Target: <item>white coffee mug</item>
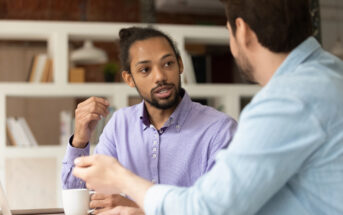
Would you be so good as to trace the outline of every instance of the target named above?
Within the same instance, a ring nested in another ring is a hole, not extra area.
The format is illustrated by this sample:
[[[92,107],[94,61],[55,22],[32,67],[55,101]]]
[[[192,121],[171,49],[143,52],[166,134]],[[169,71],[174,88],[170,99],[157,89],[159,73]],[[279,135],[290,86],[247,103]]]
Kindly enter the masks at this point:
[[[94,192],[87,189],[67,189],[62,191],[63,208],[64,208],[65,215],[87,215],[89,212],[90,194]]]

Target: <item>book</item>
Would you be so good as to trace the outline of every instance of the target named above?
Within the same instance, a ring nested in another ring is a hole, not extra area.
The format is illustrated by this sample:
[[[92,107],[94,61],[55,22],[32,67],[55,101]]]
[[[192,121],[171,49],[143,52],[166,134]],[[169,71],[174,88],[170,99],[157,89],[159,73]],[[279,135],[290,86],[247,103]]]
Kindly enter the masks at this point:
[[[54,60],[50,59],[50,67],[48,73],[47,82],[53,82],[53,61]]]
[[[7,143],[8,145],[17,146],[16,140],[15,140],[14,136],[14,132],[11,130],[9,124],[8,126],[8,121],[6,127]]]
[[[8,117],[6,121],[6,125],[7,135],[10,144],[14,146],[25,146],[23,147],[30,146],[37,146],[38,144],[27,122],[25,118],[23,117],[15,118],[17,117]]]
[[[52,60],[49,58],[47,58],[45,63],[41,79],[40,78],[40,82],[52,82],[48,79],[52,78],[50,76],[52,75],[50,74],[52,71]]]
[[[11,138],[14,143],[13,145],[24,147],[30,146],[31,143],[29,141],[28,137],[27,137],[24,129],[21,125],[17,120],[16,118],[12,117],[8,117],[6,122],[8,127]]]
[[[23,117],[19,117],[17,120],[17,121],[20,125],[24,131],[25,135],[26,135],[26,139],[30,140],[29,141],[29,146],[38,146],[37,140],[35,138],[25,118]]]
[[[47,54],[39,54],[35,56],[34,56],[32,64],[30,71],[29,78],[28,77],[29,82],[36,82],[34,83],[43,82],[48,82],[52,68],[52,60],[49,58],[48,58]]]

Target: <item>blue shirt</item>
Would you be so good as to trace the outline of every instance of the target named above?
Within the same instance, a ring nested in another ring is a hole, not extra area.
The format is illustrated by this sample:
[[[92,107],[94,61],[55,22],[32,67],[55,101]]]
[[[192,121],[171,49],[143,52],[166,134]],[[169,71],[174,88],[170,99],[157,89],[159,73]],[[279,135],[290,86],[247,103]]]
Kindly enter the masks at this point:
[[[181,101],[168,120],[160,130],[156,130],[150,123],[148,115],[143,102],[137,105],[121,109],[114,113],[112,117],[105,127],[103,132],[95,149],[95,153],[108,155],[116,158],[122,165],[136,174],[148,180],[158,183],[182,186],[191,186],[200,176],[204,174],[212,168],[215,162],[215,155],[221,149],[227,147],[232,138],[237,126],[236,122],[225,114],[207,106],[192,102],[188,94],[183,91],[184,95]],[[68,143],[67,152],[63,161],[62,176],[62,182],[64,189],[85,187],[85,183],[72,175],[72,170],[74,166],[74,158],[84,155],[89,155],[89,143],[85,149],[74,148]]]
[[[320,46],[315,39],[310,37],[291,52],[275,73],[269,82],[254,98],[242,113],[236,134],[229,148],[218,153],[216,164],[211,171],[202,177],[189,189],[158,185],[151,187],[146,194],[144,204],[145,210],[148,215],[156,214],[163,215],[204,215],[208,214],[219,215],[223,214],[240,215],[262,214],[267,215],[320,215],[327,214],[334,215],[343,214],[343,65],[342,61],[322,50]]]

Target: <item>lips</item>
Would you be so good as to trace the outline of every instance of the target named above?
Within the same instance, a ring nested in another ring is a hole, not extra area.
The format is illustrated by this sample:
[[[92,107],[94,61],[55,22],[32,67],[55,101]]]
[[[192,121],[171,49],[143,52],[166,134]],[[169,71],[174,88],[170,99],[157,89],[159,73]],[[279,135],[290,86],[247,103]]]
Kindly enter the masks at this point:
[[[154,93],[158,98],[163,99],[167,98],[171,95],[173,87],[172,85],[166,85],[164,86],[158,87],[158,88],[154,90]]]

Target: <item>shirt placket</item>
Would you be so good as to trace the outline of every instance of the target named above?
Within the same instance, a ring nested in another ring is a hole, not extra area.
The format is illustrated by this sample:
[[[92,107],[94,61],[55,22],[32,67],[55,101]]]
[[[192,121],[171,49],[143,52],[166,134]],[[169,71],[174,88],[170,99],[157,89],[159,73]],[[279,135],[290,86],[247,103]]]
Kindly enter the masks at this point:
[[[153,127],[152,126],[153,131],[153,135],[151,148],[150,151],[152,176],[152,182],[155,183],[159,183],[159,174],[158,169],[159,155],[160,137],[159,132]]]

